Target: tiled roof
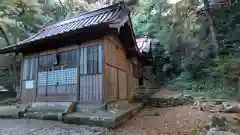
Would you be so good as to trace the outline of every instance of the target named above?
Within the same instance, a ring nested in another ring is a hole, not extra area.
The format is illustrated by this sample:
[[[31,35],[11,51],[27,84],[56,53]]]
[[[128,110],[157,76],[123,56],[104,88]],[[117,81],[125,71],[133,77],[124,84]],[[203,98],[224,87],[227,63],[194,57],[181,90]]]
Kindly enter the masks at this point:
[[[117,20],[123,10],[121,9],[123,8],[121,3],[114,5],[101,9],[91,12],[84,13],[76,16],[67,20],[61,21],[57,23],[46,26],[42,28],[39,32],[28,39],[23,41],[21,43],[28,42],[56,35],[63,33],[72,31],[86,27],[88,27],[94,25],[105,23],[113,23],[119,20]]]
[[[84,28],[88,28],[92,26],[97,26],[95,27],[102,25],[106,26],[109,28],[118,28],[128,20],[129,20],[129,16],[130,10],[126,8],[124,3],[122,2],[121,2],[114,5],[109,6],[101,9],[90,12],[83,13],[75,16],[71,18],[51,24],[45,26],[40,29],[35,35],[14,45],[3,48],[0,49],[0,53],[6,53],[11,52],[20,48],[26,48],[21,45],[23,45],[30,44],[34,42],[39,41],[60,35],[66,34],[70,33],[74,31],[83,30]]]

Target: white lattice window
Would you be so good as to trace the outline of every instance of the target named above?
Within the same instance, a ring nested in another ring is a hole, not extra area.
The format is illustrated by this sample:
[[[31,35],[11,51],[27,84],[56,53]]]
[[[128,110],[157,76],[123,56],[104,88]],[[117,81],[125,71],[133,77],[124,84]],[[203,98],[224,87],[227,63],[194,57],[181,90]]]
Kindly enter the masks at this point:
[[[40,57],[39,69],[38,78],[38,86],[55,85],[74,84],[77,82],[77,69],[76,54],[76,50],[70,50],[72,51],[61,52],[59,53],[59,57],[60,61],[59,61],[58,65],[53,65],[53,60],[51,59],[51,55],[41,56]]]

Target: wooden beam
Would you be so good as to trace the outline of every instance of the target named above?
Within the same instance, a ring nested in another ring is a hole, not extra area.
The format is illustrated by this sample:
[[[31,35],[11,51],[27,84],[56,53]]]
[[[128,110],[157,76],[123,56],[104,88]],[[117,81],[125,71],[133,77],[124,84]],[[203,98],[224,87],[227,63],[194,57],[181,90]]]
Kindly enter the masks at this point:
[[[77,88],[76,86],[77,90],[77,101],[80,101],[80,48],[81,47],[77,46],[76,52],[77,60],[76,58],[77,62],[77,84],[76,82]]]

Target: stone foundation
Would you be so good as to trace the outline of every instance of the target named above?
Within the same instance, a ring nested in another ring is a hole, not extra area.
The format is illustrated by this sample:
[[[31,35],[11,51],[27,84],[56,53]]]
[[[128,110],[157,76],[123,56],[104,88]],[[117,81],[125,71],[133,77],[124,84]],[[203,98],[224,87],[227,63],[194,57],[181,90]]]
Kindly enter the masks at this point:
[[[84,125],[91,125],[109,128],[115,128],[127,121],[143,108],[143,103],[135,103],[129,104],[127,100],[122,101],[117,101],[113,103],[107,108],[103,105],[79,104],[68,102],[44,102],[38,103],[40,102],[33,103],[26,107],[23,104],[19,109],[15,107],[9,108],[5,108],[1,110],[0,106],[0,118],[22,118],[29,119],[50,120],[63,121],[64,123]]]
[[[127,110],[111,109],[106,110],[100,109],[96,111],[92,112],[77,112],[68,114],[64,116],[63,117],[63,122],[71,124],[87,125],[91,125],[109,128],[115,128],[122,124],[128,120],[143,108],[143,104],[135,104],[135,105],[128,109]]]

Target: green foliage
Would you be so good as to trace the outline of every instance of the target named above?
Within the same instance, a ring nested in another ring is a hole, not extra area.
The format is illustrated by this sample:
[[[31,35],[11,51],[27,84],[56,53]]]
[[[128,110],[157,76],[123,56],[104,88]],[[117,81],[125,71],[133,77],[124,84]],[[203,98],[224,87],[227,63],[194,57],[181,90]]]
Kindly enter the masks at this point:
[[[172,66],[173,67],[172,71],[181,71],[181,69],[189,73],[192,77],[196,77],[196,72],[201,71],[206,60],[209,60],[210,55],[209,48],[206,44],[208,43],[208,34],[206,37],[206,32],[208,29],[205,19],[198,16],[197,9],[197,5],[194,3],[185,4],[184,1],[179,3],[175,5],[170,5],[165,1],[162,0],[158,1],[150,0],[152,1],[142,1],[140,0],[138,5],[135,10],[132,16],[134,27],[135,32],[137,36],[141,36],[145,35],[152,38],[156,39],[160,42],[160,46],[155,47],[155,52],[160,52],[160,53],[155,53],[157,57],[161,57],[161,53],[164,54],[168,55],[171,60]],[[162,53],[163,49],[165,53]],[[161,70],[163,66],[159,69]]]
[[[214,64],[205,70],[211,75],[214,76],[223,77],[227,77],[233,79],[237,79],[240,72],[240,59],[238,58],[236,58],[232,56],[226,55],[228,56],[221,56],[217,59],[214,59]]]
[[[181,92],[195,96],[206,96],[210,98],[216,98],[233,99],[235,96],[236,84],[231,86],[226,78],[219,78],[209,77],[196,80],[188,79],[182,77],[178,77],[167,84],[167,87],[172,90],[181,91]]]
[[[205,12],[198,10],[199,3],[196,1],[192,1],[184,0],[172,5],[167,4],[166,1],[161,0],[157,2],[153,0],[149,1],[143,1],[139,0],[139,4],[136,8],[132,16],[133,19],[134,29],[137,36],[147,36],[157,40],[161,43],[154,48],[155,59],[154,64],[158,70],[157,73],[161,73],[160,77],[169,79],[163,79],[170,89],[198,93],[207,93],[210,97],[219,96],[227,97],[236,95],[240,89],[237,83],[239,79],[240,72],[239,68],[240,66],[239,51],[240,40],[239,36],[240,28],[239,26],[240,22],[239,16],[240,16],[239,2],[236,0],[232,0],[232,8],[213,9]],[[169,57],[170,61],[166,62],[164,58]],[[181,75],[179,75],[176,71],[181,71]],[[168,66],[168,71],[163,69]]]
[[[165,42],[168,43],[170,39],[169,38],[169,33],[168,35],[169,29],[169,25],[167,19],[163,14],[166,14],[169,8],[169,6],[166,1],[160,0],[161,1],[155,0],[151,0],[147,1],[143,0],[139,0],[138,4],[135,8],[133,12],[132,17],[133,27],[137,36],[141,36],[145,35],[159,40],[159,39],[163,39],[161,40],[161,44],[165,44]]]
[[[48,16],[42,15],[43,11],[41,7],[42,5],[36,0],[27,1],[21,0],[9,0],[7,1],[3,0],[5,1],[0,1],[0,27],[1,31],[0,33],[0,37],[5,39],[7,45],[11,45],[16,43],[20,40],[26,38],[36,31],[41,25],[49,21],[50,20]]]

